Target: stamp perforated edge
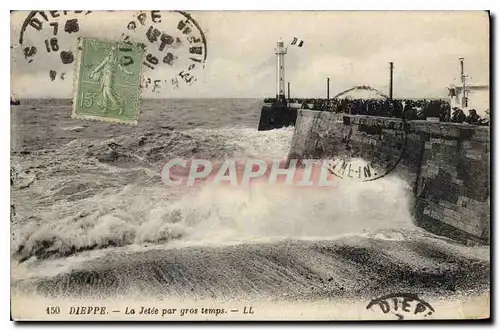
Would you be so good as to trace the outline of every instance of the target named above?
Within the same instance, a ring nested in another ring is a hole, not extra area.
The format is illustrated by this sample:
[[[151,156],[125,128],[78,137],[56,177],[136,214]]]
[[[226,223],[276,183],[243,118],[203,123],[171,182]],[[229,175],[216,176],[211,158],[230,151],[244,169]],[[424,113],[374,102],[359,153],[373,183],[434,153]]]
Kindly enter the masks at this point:
[[[141,62],[140,71],[139,94],[138,99],[137,114],[137,118],[132,121],[128,121],[113,117],[109,117],[90,115],[85,115],[77,114],[76,111],[77,99],[79,83],[79,79],[81,60],[83,49],[83,39],[96,40],[103,41],[113,43],[117,43],[117,41],[108,40],[99,38],[87,37],[78,38],[77,46],[76,59],[74,67],[73,84],[73,88],[72,109],[71,118],[78,119],[88,120],[93,121],[101,121],[111,123],[118,123],[130,125],[137,125],[140,112],[143,91],[142,86],[142,81],[144,77],[143,72],[143,64],[144,56],[145,52],[143,52]],[[131,42],[137,43],[135,40]]]

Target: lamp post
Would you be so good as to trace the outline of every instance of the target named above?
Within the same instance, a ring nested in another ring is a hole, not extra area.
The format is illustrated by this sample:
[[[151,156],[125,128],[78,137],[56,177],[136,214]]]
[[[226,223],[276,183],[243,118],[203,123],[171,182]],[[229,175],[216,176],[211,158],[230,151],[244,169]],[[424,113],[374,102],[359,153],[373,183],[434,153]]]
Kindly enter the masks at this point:
[[[467,105],[466,86],[466,76],[464,72],[464,58],[462,57],[459,58],[461,70],[461,79],[463,92],[462,101],[462,108],[465,108]]]

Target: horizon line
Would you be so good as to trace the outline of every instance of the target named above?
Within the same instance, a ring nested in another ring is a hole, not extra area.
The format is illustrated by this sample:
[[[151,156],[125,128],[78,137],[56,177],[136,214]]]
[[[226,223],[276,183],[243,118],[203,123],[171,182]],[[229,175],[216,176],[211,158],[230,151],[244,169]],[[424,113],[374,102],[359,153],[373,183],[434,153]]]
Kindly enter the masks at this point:
[[[209,99],[274,99],[277,97],[177,97],[173,98],[169,97],[156,97],[152,98],[141,98],[141,100],[174,100]],[[48,100],[52,99],[57,100],[73,100],[73,97],[32,97],[12,98],[10,99],[17,100]],[[404,99],[421,99],[419,100],[428,99],[439,99],[446,100],[450,97],[393,97],[393,100]],[[291,97],[290,100],[297,99],[322,99],[326,100],[326,97]],[[385,99],[383,98],[350,98],[353,99]],[[347,97],[339,98],[340,99],[347,99]],[[329,100],[334,100],[334,98],[330,98]]]

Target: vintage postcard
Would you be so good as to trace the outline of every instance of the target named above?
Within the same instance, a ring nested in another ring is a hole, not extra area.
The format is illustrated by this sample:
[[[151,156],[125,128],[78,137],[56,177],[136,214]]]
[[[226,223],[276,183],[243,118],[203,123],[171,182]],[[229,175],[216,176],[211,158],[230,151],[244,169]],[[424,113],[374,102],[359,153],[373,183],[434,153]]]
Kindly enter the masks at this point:
[[[139,11],[37,10],[11,12],[11,201],[11,316],[14,321],[242,321],[316,321],[490,319],[491,228],[490,197],[490,16],[486,11],[188,11],[148,10]]]

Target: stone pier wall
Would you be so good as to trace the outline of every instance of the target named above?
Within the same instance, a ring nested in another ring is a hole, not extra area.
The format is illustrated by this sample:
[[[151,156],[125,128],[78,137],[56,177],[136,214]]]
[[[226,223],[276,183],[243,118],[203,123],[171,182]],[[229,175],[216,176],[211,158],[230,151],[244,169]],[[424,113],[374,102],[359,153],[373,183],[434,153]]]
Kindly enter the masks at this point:
[[[384,168],[394,168],[393,172],[407,181],[412,188],[415,199],[413,214],[418,225],[438,235],[444,235],[464,243],[477,243],[490,244],[490,179],[489,175],[490,159],[490,127],[462,124],[422,121],[409,121],[405,123],[400,119],[299,110],[289,158],[312,158],[323,159],[350,156],[358,157]]]

